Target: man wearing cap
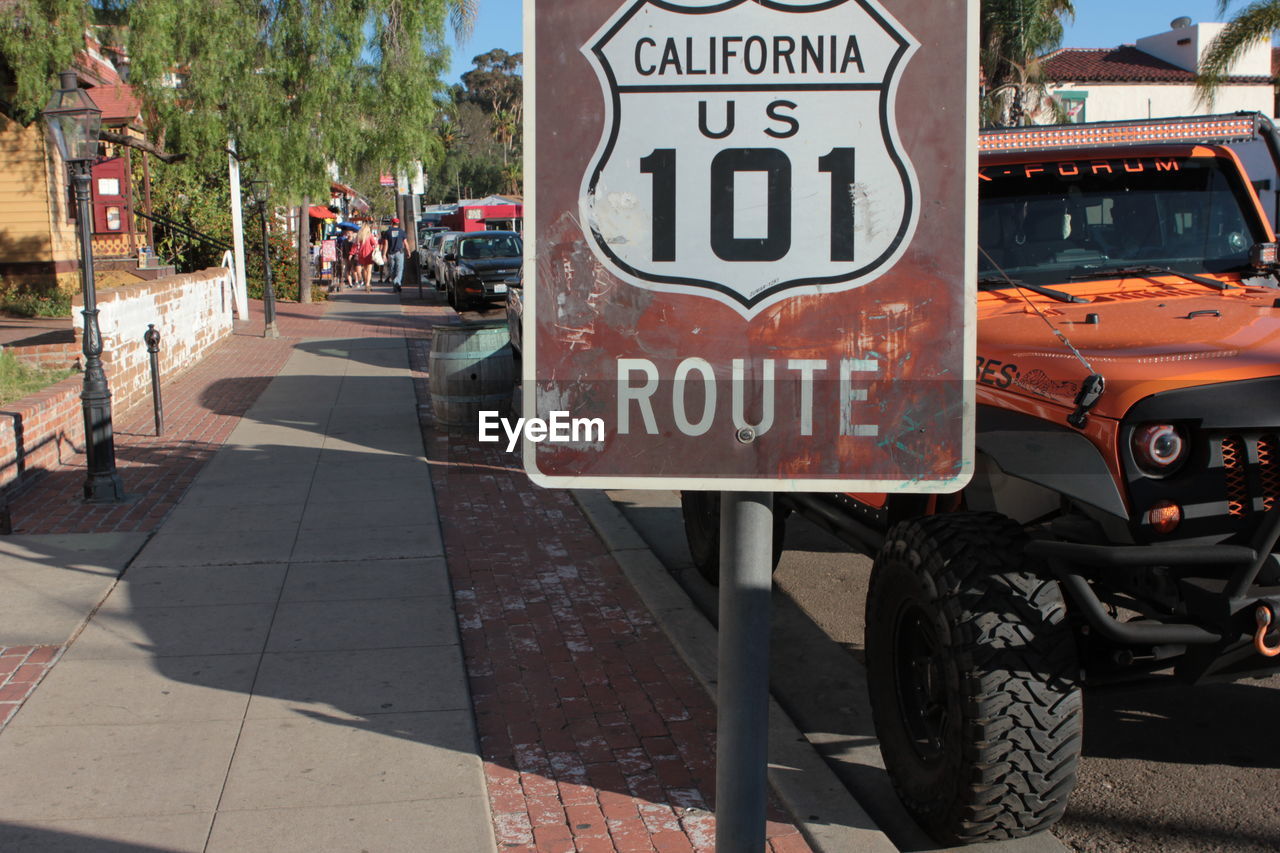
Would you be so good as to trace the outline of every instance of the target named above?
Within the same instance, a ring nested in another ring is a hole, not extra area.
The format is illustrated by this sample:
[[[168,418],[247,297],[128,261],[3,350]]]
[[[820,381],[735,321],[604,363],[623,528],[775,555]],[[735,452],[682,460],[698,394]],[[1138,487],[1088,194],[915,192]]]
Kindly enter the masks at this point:
[[[384,280],[390,281],[393,285],[395,292],[400,292],[404,267],[407,234],[401,227],[399,218],[392,218],[390,226],[381,234],[381,249],[387,263],[384,269]]]

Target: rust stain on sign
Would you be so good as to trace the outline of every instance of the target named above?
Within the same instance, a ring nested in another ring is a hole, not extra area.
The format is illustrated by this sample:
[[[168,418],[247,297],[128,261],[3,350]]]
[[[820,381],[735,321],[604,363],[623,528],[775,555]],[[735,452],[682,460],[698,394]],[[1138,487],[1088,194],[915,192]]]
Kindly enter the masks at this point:
[[[968,259],[972,79],[955,69],[971,68],[969,4],[955,0],[924,4],[895,0],[701,4],[639,0],[540,0],[531,8],[536,48],[525,79],[535,93],[531,165],[536,211],[525,232],[532,252],[533,357],[526,360],[526,388],[537,415],[556,410],[605,421],[605,439],[585,447],[538,443],[526,461],[532,475],[549,484],[600,486],[608,483],[759,488],[878,487],[903,490],[955,489],[966,474],[971,392],[962,380],[972,353]]]

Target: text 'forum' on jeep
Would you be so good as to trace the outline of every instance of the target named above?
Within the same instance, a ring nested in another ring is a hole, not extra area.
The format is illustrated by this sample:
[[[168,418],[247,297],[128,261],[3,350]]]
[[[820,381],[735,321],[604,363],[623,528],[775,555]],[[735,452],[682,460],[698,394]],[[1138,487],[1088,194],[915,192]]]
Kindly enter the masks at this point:
[[[785,513],[798,512],[875,558],[866,605],[866,656],[873,714],[886,766],[899,797],[920,824],[944,844],[1016,837],[1048,828],[1062,816],[1075,783],[1082,736],[1082,686],[1149,678],[1177,678],[1193,683],[1280,671],[1280,564],[1275,556],[1280,517],[1280,307],[1273,225],[1278,155],[1275,130],[1265,117],[1247,114],[983,131],[980,140],[975,475],[957,495],[777,494],[776,560]],[[691,553],[704,576],[718,573],[718,493],[684,492],[682,506]],[[1241,158],[1271,172],[1252,183]]]

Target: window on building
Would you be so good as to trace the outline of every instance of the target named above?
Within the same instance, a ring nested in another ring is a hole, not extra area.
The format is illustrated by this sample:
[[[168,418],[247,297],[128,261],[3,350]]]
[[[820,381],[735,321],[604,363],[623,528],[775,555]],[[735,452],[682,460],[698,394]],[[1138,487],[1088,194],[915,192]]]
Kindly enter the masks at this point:
[[[1080,91],[1058,92],[1057,96],[1062,104],[1069,123],[1081,123],[1086,121],[1086,106],[1087,92]]]

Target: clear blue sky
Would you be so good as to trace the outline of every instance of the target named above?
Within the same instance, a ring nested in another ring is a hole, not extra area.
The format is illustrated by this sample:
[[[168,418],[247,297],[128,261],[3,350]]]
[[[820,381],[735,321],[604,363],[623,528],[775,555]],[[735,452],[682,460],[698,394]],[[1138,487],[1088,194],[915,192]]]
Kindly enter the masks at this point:
[[[1218,17],[1216,0],[1074,0],[1076,11],[1074,22],[1069,22],[1063,44],[1067,47],[1102,48],[1134,43],[1138,38],[1163,32],[1169,29],[1169,23],[1177,17],[1186,16],[1196,23],[1224,20],[1247,5],[1243,0],[1237,0],[1229,7],[1227,16]]]
[[[501,48],[511,53],[522,52],[522,0],[480,0],[479,11],[473,33],[465,44],[457,45],[454,41],[452,31],[447,35],[451,50],[452,68],[446,79],[447,84],[459,82],[461,75],[473,67],[472,58],[496,48]]]
[[[1218,20],[1216,0],[1087,0],[1074,0],[1077,11],[1074,22],[1068,24],[1064,47],[1112,47],[1167,30],[1170,21],[1179,16],[1188,16],[1196,23]],[[457,82],[462,74],[472,67],[472,57],[499,47],[513,53],[522,51],[522,0],[480,0],[479,14],[472,37],[462,46],[453,45],[451,36],[453,66],[447,82]],[[1245,0],[1234,0],[1227,15],[1246,6]]]

